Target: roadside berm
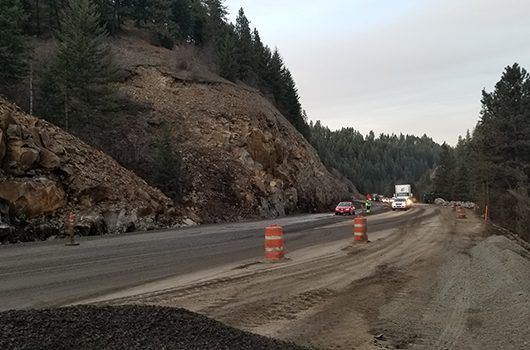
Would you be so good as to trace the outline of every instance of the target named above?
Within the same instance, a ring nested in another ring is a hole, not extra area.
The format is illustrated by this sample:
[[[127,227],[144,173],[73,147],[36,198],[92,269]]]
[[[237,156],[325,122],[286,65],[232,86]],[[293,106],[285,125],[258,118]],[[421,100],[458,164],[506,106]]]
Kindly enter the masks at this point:
[[[372,243],[366,244],[343,242],[333,250],[316,248],[305,251],[303,255],[290,254],[291,260],[281,265],[253,264],[233,271],[233,275],[201,282],[182,285],[160,291],[106,301],[106,304],[143,304],[186,308],[208,316],[237,328],[303,345],[327,349],[378,349],[382,348],[417,349],[528,349],[530,338],[530,253],[515,242],[503,236],[490,235],[483,222],[468,210],[466,219],[457,219],[449,208],[419,206],[412,210],[411,219],[379,239],[371,237]],[[384,215],[400,215],[392,212]]]

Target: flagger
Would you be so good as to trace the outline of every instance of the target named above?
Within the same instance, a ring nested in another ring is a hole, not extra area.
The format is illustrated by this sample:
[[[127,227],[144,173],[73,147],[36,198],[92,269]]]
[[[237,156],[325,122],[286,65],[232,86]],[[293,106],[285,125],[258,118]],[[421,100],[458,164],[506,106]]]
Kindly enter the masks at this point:
[[[371,206],[371,201],[367,199],[366,198],[365,205],[366,213],[369,214],[370,214]]]

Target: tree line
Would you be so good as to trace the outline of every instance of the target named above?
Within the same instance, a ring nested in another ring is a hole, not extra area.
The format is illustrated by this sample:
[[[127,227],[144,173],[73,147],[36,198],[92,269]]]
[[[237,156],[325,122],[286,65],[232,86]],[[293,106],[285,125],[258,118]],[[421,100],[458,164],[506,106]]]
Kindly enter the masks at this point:
[[[258,89],[273,102],[280,111],[305,137],[309,139],[309,127],[301,106],[295,81],[277,49],[272,49],[263,43],[256,28],[252,29],[243,9],[239,10],[235,23],[230,23],[227,19],[228,11],[222,0],[16,0],[2,0],[0,19],[0,62],[6,71],[0,84],[0,92],[6,92],[11,84],[27,76],[30,55],[27,35],[47,36],[51,34],[56,38],[57,52],[48,68],[39,73],[40,91],[39,115],[48,118],[62,117],[58,120],[52,120],[62,126],[75,127],[76,122],[83,124],[90,123],[86,115],[104,115],[117,106],[112,91],[112,84],[117,78],[117,65],[110,52],[108,36],[118,33],[127,22],[151,32],[151,43],[171,49],[176,45],[194,45],[211,55],[214,63],[212,69],[228,80],[235,82],[242,82]],[[89,91],[79,92],[89,86]]]
[[[527,71],[516,63],[505,68],[500,80],[496,84],[492,92],[482,91],[482,107],[479,120],[473,132],[460,139],[455,147],[443,146],[438,167],[436,169],[433,182],[434,193],[449,200],[474,200],[485,213],[487,206],[489,218],[503,226],[512,230],[527,240],[530,240],[530,185],[529,181],[530,173],[530,77]]]
[[[343,128],[339,130],[332,131],[318,120],[315,124],[311,123],[311,142],[317,151],[322,161],[329,170],[336,169],[354,183],[362,193],[378,193],[390,196],[394,193],[394,184],[405,183],[415,184],[415,191],[422,191],[428,186],[422,181],[426,173],[432,169],[437,161],[441,146],[425,135],[421,137],[409,135],[382,134],[376,137],[372,130],[368,135],[364,136],[353,128]]]

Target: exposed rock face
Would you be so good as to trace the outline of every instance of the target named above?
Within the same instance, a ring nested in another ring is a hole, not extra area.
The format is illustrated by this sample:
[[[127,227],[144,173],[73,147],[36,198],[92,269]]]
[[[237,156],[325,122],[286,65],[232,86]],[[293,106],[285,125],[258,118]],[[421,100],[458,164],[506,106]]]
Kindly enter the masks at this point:
[[[42,232],[34,235],[43,239],[52,234],[61,234],[64,221],[68,212],[78,213],[78,232],[88,234],[100,234],[110,232],[124,232],[133,228],[159,227],[158,218],[164,216],[166,224],[172,220],[165,215],[172,202],[159,191],[151,187],[130,171],[123,168],[109,156],[91,148],[80,140],[45,121],[25,115],[16,107],[0,97],[0,199],[1,205],[0,218],[3,240],[32,239],[32,232]],[[121,215],[118,223],[109,223],[103,218],[109,213],[117,212]],[[23,237],[12,232],[17,223],[25,228]],[[11,224],[11,229],[4,228],[5,224]]]
[[[354,186],[343,181],[328,172],[321,162],[316,152],[297,130],[284,118],[274,106],[257,91],[227,82],[217,81],[195,82],[181,79],[171,72],[160,67],[147,67],[137,66],[132,68],[133,73],[128,81],[122,84],[122,89],[139,103],[152,106],[151,112],[141,116],[145,119],[141,128],[147,131],[147,135],[159,135],[162,128],[169,128],[176,137],[190,181],[186,190],[184,201],[191,217],[202,222],[213,222],[251,216],[275,217],[297,212],[309,212],[327,209],[338,201],[349,198],[357,192]],[[146,135],[144,142],[151,142]]]
[[[8,180],[0,182],[0,198],[6,200],[14,205],[15,209],[15,214],[28,216],[30,218],[52,213],[66,205],[66,196],[61,184],[49,179],[45,177],[40,177],[33,179],[20,179]]]

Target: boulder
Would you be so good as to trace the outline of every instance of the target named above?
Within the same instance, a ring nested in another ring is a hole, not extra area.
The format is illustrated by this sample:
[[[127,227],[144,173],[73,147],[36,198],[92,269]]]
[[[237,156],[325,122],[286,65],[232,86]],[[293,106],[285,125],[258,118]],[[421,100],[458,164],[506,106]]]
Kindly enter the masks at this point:
[[[43,147],[57,155],[61,155],[64,154],[64,147],[62,147],[59,143],[54,140],[53,136],[50,136],[50,133],[46,132],[40,132],[40,140],[43,146]]]
[[[447,203],[444,199],[440,198],[437,198],[434,200],[434,204],[437,205],[446,205]]]
[[[86,207],[91,207],[100,202],[111,198],[111,194],[112,192],[110,188],[106,185],[102,184],[99,184],[92,187],[87,188],[81,191],[79,196],[79,200],[80,204]]]
[[[14,228],[6,223],[0,221],[0,243],[6,241],[10,238],[14,231]]]
[[[15,119],[14,118],[9,111],[2,113],[4,111],[0,111],[0,129],[7,130],[9,126],[10,125],[15,123]]]
[[[46,149],[41,149],[39,153],[40,158],[39,161],[39,165],[43,167],[44,168],[53,170],[59,168],[61,164],[60,158],[54,153]]]
[[[9,137],[9,140],[7,144],[7,160],[9,169],[13,172],[24,172],[31,169],[39,160],[39,151],[34,148],[28,147],[25,142],[19,139]]]
[[[85,212],[77,215],[77,222],[75,226],[75,230],[82,236],[89,236],[102,235],[108,233],[108,228],[105,221],[103,216],[96,212]]]
[[[21,180],[8,180],[0,182],[0,198],[4,199],[14,206],[15,211],[18,215],[22,214],[31,217],[36,217],[42,215],[49,214],[62,207],[66,204],[66,196],[62,186],[58,183],[50,179],[41,177],[40,178]]]
[[[138,218],[135,209],[131,213],[127,213],[125,209],[119,210],[109,210],[102,214],[107,227],[110,232],[114,232],[119,233],[129,232],[133,231],[136,227],[138,222]]]

